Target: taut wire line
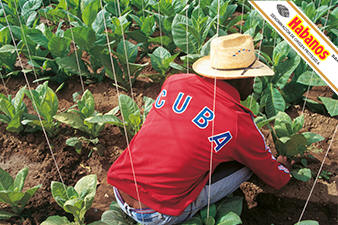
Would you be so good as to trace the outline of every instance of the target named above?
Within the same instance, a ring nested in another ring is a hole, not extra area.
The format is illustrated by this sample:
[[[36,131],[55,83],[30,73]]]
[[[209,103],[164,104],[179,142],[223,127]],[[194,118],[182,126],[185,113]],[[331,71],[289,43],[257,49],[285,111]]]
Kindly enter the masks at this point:
[[[82,75],[79,63],[79,58],[77,53],[77,49],[74,37],[74,34],[72,28],[71,21],[68,8],[68,4],[66,0],[65,2],[67,11],[67,14],[69,22],[70,28],[69,28],[71,33],[73,45],[74,50],[75,54],[76,62],[77,62],[78,70],[80,78],[82,90],[83,94],[85,92],[84,85],[82,77]]]
[[[137,182],[135,169],[133,163],[130,146],[129,143],[130,143],[129,140],[125,123],[125,120],[123,114],[121,113],[122,120],[124,129],[124,134],[126,139],[127,147],[131,164],[131,168],[132,170],[135,187],[136,192],[137,196],[137,200],[138,200],[142,216],[143,223],[145,223],[144,220],[143,213],[142,209],[140,196]],[[111,64],[113,72],[115,85],[118,98],[118,102],[120,106],[121,105],[121,101],[119,97],[120,96],[118,87],[116,73],[113,61],[112,51],[108,34],[107,26],[106,21],[104,16],[103,18],[104,23],[106,36],[107,38],[107,42],[109,53]],[[103,9],[103,7],[102,0],[100,0],[101,9]]]
[[[21,22],[21,17],[20,19],[19,13],[17,13],[17,17],[20,24],[20,28],[22,33],[24,34],[22,35],[24,40],[26,44],[26,48],[28,53],[29,58],[32,64],[33,69],[33,73],[35,77],[36,81],[38,79],[37,76],[35,69],[34,62],[33,62],[29,47],[28,48],[28,44],[26,38],[25,32],[23,26]],[[16,11],[18,12],[17,8],[16,1],[13,1],[14,5]],[[20,6],[19,4],[20,8],[22,8],[21,5]],[[18,1],[19,3],[20,5],[20,1]],[[39,84],[39,82],[36,83]],[[23,67],[22,69],[24,69]]]
[[[134,96],[132,85],[131,75],[129,65],[128,53],[127,53],[125,36],[124,35],[124,31],[122,22],[120,22],[121,29],[122,35],[122,40],[124,48],[125,55],[127,67],[127,72],[129,80],[130,89],[131,93],[131,98],[132,96],[133,101],[135,101]],[[120,4],[119,0],[117,0],[117,4],[119,13],[119,17],[121,17],[121,13]],[[143,3],[143,0],[142,1]],[[105,18],[104,19],[105,21]],[[106,22],[105,23],[106,25]],[[109,46],[109,43],[108,44]],[[135,108],[135,105],[134,106]]]
[[[189,32],[188,28],[189,30],[188,23],[189,20],[188,15],[188,8],[187,6],[186,13],[186,36],[187,50],[187,54],[186,58],[187,62],[187,74],[189,74],[189,47],[188,49],[189,43],[189,34],[188,30]]]
[[[243,21],[244,10],[245,0],[243,0],[242,9],[241,16],[240,31],[239,33],[242,33],[242,28],[243,24],[242,20]]]
[[[325,160],[327,157],[328,153],[330,149],[334,139],[337,132],[338,127],[338,123],[337,125],[332,138],[329,146],[324,157],[321,165],[318,172],[315,180],[308,197],[303,209],[303,210],[299,218],[297,225],[299,225],[300,222],[305,212],[307,206],[311,197],[315,186],[318,180],[321,173],[322,169],[324,165]]]
[[[2,74],[0,70],[0,75],[3,85],[5,89],[6,95],[9,96],[9,95],[5,82]]]
[[[208,183],[209,185],[208,190],[208,194],[207,213],[207,217],[209,217],[210,213],[210,208],[211,202],[210,197],[211,199],[211,185],[212,175],[213,159],[213,155],[214,143],[212,140],[210,147],[210,152],[209,171],[209,179]],[[213,98],[213,112],[216,113],[216,104],[217,84],[217,79],[215,75],[214,79]],[[217,37],[219,37],[220,9],[220,0],[218,0],[217,11],[217,20],[216,33]],[[212,122],[211,137],[215,136],[214,135],[215,129],[215,118]],[[216,49],[216,53],[217,51],[219,49]],[[218,57],[216,60],[218,61]],[[218,46],[218,45],[219,44],[215,45]]]
[[[158,22],[160,33],[160,37],[161,47],[163,47],[162,36],[161,21],[160,5],[160,1],[162,0],[159,0],[158,4],[158,8],[159,20],[159,24]]]
[[[65,186],[62,176],[57,163],[49,141],[48,136],[45,129],[40,115],[38,110],[36,110],[45,138],[50,151],[52,157],[58,173],[63,186]],[[9,28],[10,34],[13,41],[13,44],[15,48],[16,53],[17,53],[20,66],[23,68],[23,64],[17,48],[13,34],[9,25],[9,24],[5,10],[3,10],[6,21]],[[24,70],[23,71],[24,77],[31,95],[32,96],[33,96],[29,82],[26,74]],[[35,108],[36,109],[37,109],[37,106],[34,98],[32,98],[32,102]],[[4,8],[2,0],[0,0],[1,7]]]
[[[324,163],[332,144],[338,128],[338,123],[337,125],[332,138],[329,146],[324,157],[321,165],[319,169],[315,180],[308,197],[298,221],[297,225],[299,225],[300,222],[304,214],[307,207],[309,201],[311,197],[315,186],[318,180],[323,167]],[[308,96],[310,89],[310,87],[314,73],[313,69],[309,85],[307,92],[302,111],[302,116],[304,113],[305,107]],[[330,8],[332,5],[332,0],[330,2],[330,7],[329,5],[328,11],[325,22],[323,33],[325,30],[325,28],[327,24],[328,18],[330,12]],[[318,11],[317,13],[316,17],[318,15]],[[320,1],[319,4],[321,3]]]

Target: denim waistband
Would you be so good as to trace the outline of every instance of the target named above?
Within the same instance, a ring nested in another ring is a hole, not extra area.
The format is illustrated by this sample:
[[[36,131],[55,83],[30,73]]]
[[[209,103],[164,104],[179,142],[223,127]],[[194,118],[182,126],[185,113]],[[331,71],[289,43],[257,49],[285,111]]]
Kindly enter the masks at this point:
[[[136,209],[129,206],[129,210],[134,212],[144,214],[155,213],[156,211],[150,208],[148,208]],[[116,187],[113,187],[114,191],[114,193],[117,199],[116,200],[121,201],[119,202],[123,204],[121,205],[125,205],[127,204],[123,199],[118,190]]]

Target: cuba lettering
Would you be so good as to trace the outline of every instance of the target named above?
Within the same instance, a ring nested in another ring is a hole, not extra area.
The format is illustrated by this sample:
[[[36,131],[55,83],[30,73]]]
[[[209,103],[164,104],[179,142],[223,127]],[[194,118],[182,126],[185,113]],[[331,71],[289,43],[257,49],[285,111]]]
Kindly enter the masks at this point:
[[[155,107],[158,109],[162,107],[163,107],[164,103],[165,105],[165,100],[161,100],[161,97],[165,97],[167,95],[167,91],[165,89],[163,90],[162,91],[157,98],[156,102],[155,103]]]
[[[230,132],[228,131],[223,133],[222,133],[208,138],[210,142],[215,142],[216,146],[214,148],[215,151],[217,152],[225,146],[232,138],[232,136]]]
[[[178,108],[182,99],[184,95],[184,93],[180,92],[177,97],[172,108],[175,113],[180,114],[184,112],[187,108],[189,104],[190,100],[191,102],[192,97],[188,95],[185,99],[180,109]]]
[[[197,115],[192,121],[195,125],[201,129],[205,129],[208,126],[209,122],[213,120],[215,116],[213,111],[211,110],[206,106],[197,114]]]

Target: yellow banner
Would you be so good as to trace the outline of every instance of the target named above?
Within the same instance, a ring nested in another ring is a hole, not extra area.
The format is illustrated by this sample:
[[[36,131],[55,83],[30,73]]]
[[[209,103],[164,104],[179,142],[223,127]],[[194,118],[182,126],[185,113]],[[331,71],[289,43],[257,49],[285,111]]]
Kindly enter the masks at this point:
[[[269,23],[290,45],[308,64],[312,69],[316,71],[327,84],[338,94],[338,49],[317,27],[292,1],[249,1],[253,6]]]

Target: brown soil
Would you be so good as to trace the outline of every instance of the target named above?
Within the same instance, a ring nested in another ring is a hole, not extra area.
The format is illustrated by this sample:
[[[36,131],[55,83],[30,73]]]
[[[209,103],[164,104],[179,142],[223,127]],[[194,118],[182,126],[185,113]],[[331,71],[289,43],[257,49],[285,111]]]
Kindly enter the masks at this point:
[[[28,203],[23,213],[27,216],[22,220],[12,219],[0,222],[0,224],[39,224],[49,216],[54,215],[66,216],[73,221],[72,215],[64,212],[62,208],[58,206],[51,195],[50,186],[51,182],[60,180],[50,149],[42,132],[17,134],[6,132],[6,124],[0,124],[0,167],[9,172],[14,177],[18,171],[27,166],[29,171],[24,190],[39,184],[43,185]],[[89,223],[100,219],[102,213],[109,208],[109,204],[114,200],[112,188],[106,181],[106,175],[110,166],[127,145],[118,128],[108,124],[99,137],[100,143],[107,148],[101,157],[96,151],[88,158],[91,146],[84,147],[80,155],[65,143],[66,139],[72,136],[81,136],[81,133],[65,125],[61,125],[57,137],[47,137],[52,146],[52,150],[63,180],[66,185],[74,185],[82,177],[88,174],[97,174],[99,182],[95,199],[91,209],[86,214],[86,222]],[[244,224],[255,225],[265,225],[278,224],[287,225],[297,223],[314,182],[314,178],[307,182],[303,182],[293,179],[284,187],[276,191],[266,185],[257,177],[253,176],[249,181],[242,184],[241,189],[245,196],[245,203],[241,218]],[[323,170],[332,173],[329,180],[319,179],[314,189],[302,220],[312,219],[317,221],[321,224],[337,224],[338,182],[338,158],[337,153],[338,139],[336,136],[333,141],[324,165]],[[323,151],[312,152],[316,159],[308,159],[310,167],[316,174],[320,167],[326,152],[331,142],[334,131],[338,123],[337,117],[317,114],[305,109],[305,124],[302,131],[310,131],[321,135],[326,138],[315,146]],[[118,105],[116,88],[112,85],[112,81],[107,78],[102,83],[85,85],[84,89],[89,89],[95,96],[96,110],[100,112],[106,112]],[[57,93],[59,101],[59,111],[66,109],[73,105],[72,98],[73,93],[83,89],[77,76],[67,80],[66,86]],[[160,91],[160,84],[153,84],[143,78],[137,80],[133,88],[134,98],[141,107],[143,95],[155,99]],[[15,94],[22,86],[27,85],[22,77],[12,77],[5,80],[7,91],[11,94]],[[332,94],[332,90],[325,88],[315,88],[309,92],[311,97],[315,99],[318,95],[327,95]],[[293,118],[302,113],[302,107],[296,106],[287,111]],[[262,129],[270,146],[274,150],[272,139],[268,129]],[[11,212],[11,208],[5,204],[0,203],[0,209]],[[54,91],[59,84],[50,82],[50,86]],[[0,85],[0,92],[6,94],[5,87]],[[33,89],[38,84],[31,84]],[[25,100],[28,106],[31,101]],[[29,76],[29,80],[33,80],[33,76]]]

